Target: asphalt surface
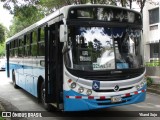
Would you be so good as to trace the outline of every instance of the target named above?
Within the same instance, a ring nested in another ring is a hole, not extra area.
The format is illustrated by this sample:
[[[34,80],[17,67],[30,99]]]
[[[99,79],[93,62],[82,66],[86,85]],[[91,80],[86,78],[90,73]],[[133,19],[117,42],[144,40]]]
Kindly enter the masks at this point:
[[[48,112],[38,103],[37,99],[22,89],[14,89],[12,82],[10,79],[6,78],[6,74],[4,71],[0,71],[0,101],[6,110],[6,111],[27,112],[41,112],[43,117],[44,115],[49,117],[35,118],[31,118],[33,117],[27,118],[11,118],[14,120],[50,120],[57,119],[55,120],[68,119],[70,120],[75,119],[97,119],[102,120],[100,119],[106,120],[106,116],[108,120],[109,119],[119,119],[130,120],[128,119],[135,120],[160,120],[160,117],[151,117],[151,115],[156,116],[156,114],[160,116],[160,95],[152,93],[147,93],[147,94],[145,102],[129,105],[116,107],[100,110],[85,112],[72,112],[68,113],[60,112]],[[140,117],[140,114],[150,114],[149,117]]]

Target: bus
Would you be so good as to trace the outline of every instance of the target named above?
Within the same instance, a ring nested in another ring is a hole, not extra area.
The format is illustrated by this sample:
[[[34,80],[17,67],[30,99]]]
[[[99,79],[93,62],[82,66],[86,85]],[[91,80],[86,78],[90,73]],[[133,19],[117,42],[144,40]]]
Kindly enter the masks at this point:
[[[129,9],[120,7],[103,5],[94,5],[73,5],[65,6],[57,10],[48,16],[21,31],[10,38],[7,39],[6,44],[6,49],[7,65],[6,69],[8,77],[12,79],[14,87],[17,88],[19,87],[25,90],[37,98],[48,111],[53,105],[57,110],[68,111],[83,111],[132,104],[145,101],[146,91],[145,69],[143,59],[144,53],[143,49],[142,28],[142,17],[140,13]]]

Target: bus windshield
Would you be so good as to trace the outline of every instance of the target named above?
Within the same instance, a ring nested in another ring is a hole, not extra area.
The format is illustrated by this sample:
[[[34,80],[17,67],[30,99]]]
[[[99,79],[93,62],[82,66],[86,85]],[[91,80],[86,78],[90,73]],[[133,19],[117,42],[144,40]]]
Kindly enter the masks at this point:
[[[141,30],[137,29],[117,27],[118,28],[100,27],[73,27],[69,29],[70,32],[67,46],[68,50],[65,54],[65,63],[68,68],[73,69],[87,71],[105,70],[122,69],[136,69],[141,68],[143,64],[141,46]]]

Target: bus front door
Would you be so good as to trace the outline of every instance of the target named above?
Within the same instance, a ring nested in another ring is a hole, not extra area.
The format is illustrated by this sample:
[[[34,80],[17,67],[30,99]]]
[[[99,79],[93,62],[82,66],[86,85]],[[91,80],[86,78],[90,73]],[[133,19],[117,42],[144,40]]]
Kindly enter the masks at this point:
[[[46,76],[45,81],[45,85],[46,91],[45,89],[46,99],[46,103],[53,103],[57,108],[58,109],[62,109],[62,103],[61,105],[63,98],[62,100],[63,94],[62,95],[63,77],[63,67],[62,50],[62,43],[59,42],[58,23],[53,25],[52,25],[45,29],[49,29],[44,31],[48,31],[45,36],[48,37],[48,41],[44,40],[47,42],[44,44],[48,45],[46,46],[45,59],[45,76]]]

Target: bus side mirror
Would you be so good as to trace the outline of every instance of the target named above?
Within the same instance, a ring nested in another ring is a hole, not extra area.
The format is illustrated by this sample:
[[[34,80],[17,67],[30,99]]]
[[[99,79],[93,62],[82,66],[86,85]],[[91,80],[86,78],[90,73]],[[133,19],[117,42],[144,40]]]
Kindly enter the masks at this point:
[[[66,42],[68,37],[68,30],[67,25],[60,25],[60,30],[59,34],[60,42]]]

